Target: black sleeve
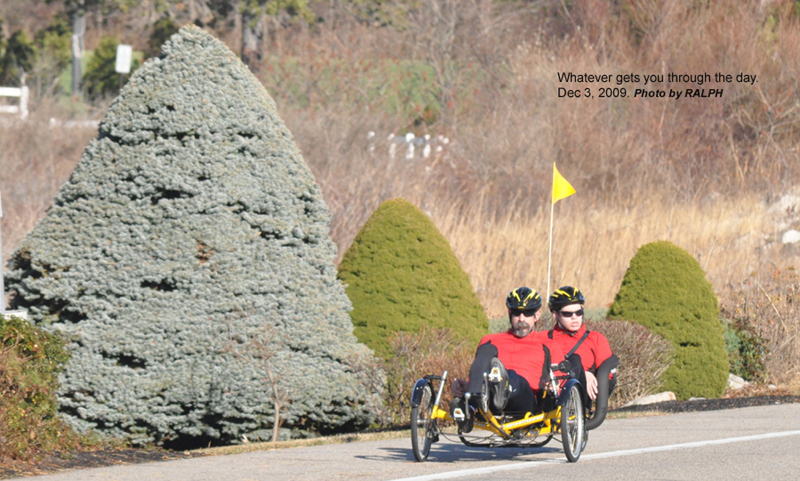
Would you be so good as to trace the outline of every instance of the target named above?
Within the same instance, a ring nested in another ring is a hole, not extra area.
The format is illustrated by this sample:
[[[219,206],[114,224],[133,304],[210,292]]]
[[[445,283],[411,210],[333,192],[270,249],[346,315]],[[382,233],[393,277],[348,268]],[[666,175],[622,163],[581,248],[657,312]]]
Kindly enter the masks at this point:
[[[548,347],[543,344],[544,361],[542,369],[542,373],[539,384],[539,389],[540,391],[544,389],[546,384],[550,379],[550,373],[549,369],[551,362],[551,355]]]

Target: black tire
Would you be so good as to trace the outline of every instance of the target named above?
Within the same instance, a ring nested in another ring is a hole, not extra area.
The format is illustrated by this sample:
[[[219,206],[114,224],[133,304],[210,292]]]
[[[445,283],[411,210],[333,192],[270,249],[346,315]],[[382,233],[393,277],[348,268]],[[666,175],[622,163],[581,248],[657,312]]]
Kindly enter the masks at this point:
[[[583,448],[584,420],[583,404],[580,390],[578,385],[573,385],[570,389],[567,401],[561,409],[560,429],[563,447],[567,458],[569,462],[576,462],[580,457]]]
[[[435,421],[431,419],[431,415],[434,401],[433,400],[431,387],[428,383],[425,387],[418,407],[412,407],[411,414],[411,427],[412,447],[415,459],[419,462],[425,461],[428,456],[435,433],[436,426]]]
[[[586,430],[586,425],[584,422],[584,426],[583,439],[581,445],[581,452],[585,451],[586,446],[588,442],[588,430]]]
[[[529,446],[533,448],[537,448],[542,447],[549,443],[552,439],[553,435],[551,434],[545,437],[542,441],[535,442],[530,444]]]

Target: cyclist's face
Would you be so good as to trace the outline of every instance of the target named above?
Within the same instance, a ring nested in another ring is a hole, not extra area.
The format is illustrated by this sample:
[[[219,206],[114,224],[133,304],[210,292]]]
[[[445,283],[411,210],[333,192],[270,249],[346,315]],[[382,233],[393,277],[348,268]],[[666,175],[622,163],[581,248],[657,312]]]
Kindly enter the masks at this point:
[[[523,311],[509,309],[509,317],[511,324],[511,328],[514,335],[519,338],[523,338],[532,332],[536,323],[540,316],[541,312],[540,310],[532,311],[533,310]]]
[[[583,307],[579,304],[572,304],[564,307],[559,311],[556,314],[561,325],[565,329],[571,332],[574,332],[579,330],[583,322]]]

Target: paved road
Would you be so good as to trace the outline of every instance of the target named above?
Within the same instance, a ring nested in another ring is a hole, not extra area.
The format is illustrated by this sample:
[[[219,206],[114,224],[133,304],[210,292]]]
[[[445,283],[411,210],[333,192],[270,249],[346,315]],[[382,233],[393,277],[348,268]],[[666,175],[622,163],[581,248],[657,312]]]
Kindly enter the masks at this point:
[[[800,404],[781,405],[636,418],[607,420],[601,428],[592,432],[587,448],[578,464],[567,464],[558,442],[536,450],[467,448],[461,444],[443,441],[434,445],[428,463],[414,463],[408,439],[286,449],[236,455],[208,457],[168,462],[78,470],[56,475],[38,476],[30,479],[51,481],[99,480],[103,481],[176,480],[350,480],[443,479],[506,480],[535,477],[546,481],[589,479],[596,480],[734,480],[745,479],[800,480]]]

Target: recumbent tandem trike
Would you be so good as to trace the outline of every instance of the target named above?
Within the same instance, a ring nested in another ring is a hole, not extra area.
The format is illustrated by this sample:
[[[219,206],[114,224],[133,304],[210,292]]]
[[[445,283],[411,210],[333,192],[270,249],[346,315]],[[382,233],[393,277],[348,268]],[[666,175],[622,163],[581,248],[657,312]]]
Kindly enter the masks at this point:
[[[550,366],[550,389],[544,390],[542,404],[544,411],[537,413],[493,413],[489,407],[487,389],[482,393],[465,393],[465,401],[470,405],[470,396],[478,398],[471,401],[476,411],[467,410],[466,416],[475,416],[471,421],[474,430],[468,433],[460,431],[455,435],[444,432],[441,425],[445,421],[454,421],[449,412],[439,406],[447,376],[447,370],[441,375],[427,375],[417,381],[413,389],[411,399],[411,429],[412,447],[415,459],[421,462],[427,459],[432,445],[442,437],[449,439],[454,435],[464,444],[471,447],[497,448],[502,447],[535,448],[544,446],[556,435],[560,436],[566,457],[571,462],[578,461],[587,441],[586,431],[597,428],[605,419],[608,407],[609,385],[609,373],[618,366],[617,355],[613,355],[597,369],[598,393],[595,403],[584,401],[589,399],[579,380],[568,374],[556,375],[555,370],[567,374],[571,368],[569,359]],[[484,386],[488,386],[489,373],[484,373]],[[438,381],[438,389],[434,389],[434,383]]]

